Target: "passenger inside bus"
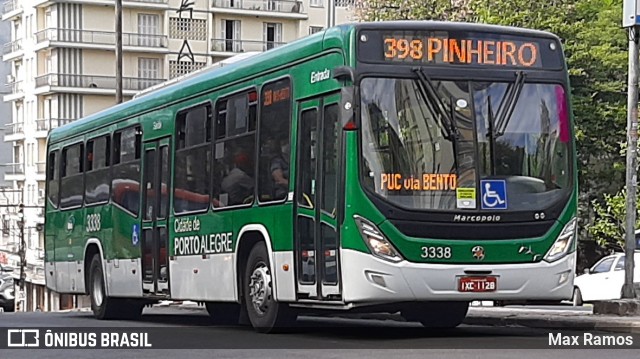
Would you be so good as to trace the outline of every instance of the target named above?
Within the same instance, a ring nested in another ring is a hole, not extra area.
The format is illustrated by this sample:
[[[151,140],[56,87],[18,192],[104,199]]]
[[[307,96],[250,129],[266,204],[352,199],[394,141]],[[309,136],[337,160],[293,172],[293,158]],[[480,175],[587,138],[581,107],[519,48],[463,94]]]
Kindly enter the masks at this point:
[[[222,181],[221,186],[222,192],[228,194],[228,200],[227,205],[236,205],[245,203],[245,200],[250,199],[253,194],[254,186],[254,179],[246,173],[250,173],[253,166],[247,154],[240,150],[234,154],[233,159],[232,168],[224,178]]]

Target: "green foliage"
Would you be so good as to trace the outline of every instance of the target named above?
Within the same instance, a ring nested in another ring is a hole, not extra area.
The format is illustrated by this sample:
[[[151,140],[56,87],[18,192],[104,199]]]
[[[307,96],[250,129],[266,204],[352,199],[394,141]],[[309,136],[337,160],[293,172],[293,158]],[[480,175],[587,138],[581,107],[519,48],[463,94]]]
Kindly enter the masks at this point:
[[[605,194],[603,204],[593,200],[593,208],[597,216],[593,224],[588,227],[589,232],[600,246],[606,248],[620,251],[624,250],[625,229],[626,217],[626,192],[624,189],[613,195]],[[640,224],[640,206],[638,206],[636,213],[636,224],[635,228],[638,228]]]
[[[621,28],[622,0],[552,0],[542,1],[520,0],[391,0],[385,1],[373,0],[364,3],[360,10],[360,18],[364,20],[425,19],[469,21],[530,28],[553,32],[561,38],[568,64],[572,89],[572,107],[575,118],[575,133],[577,144],[580,193],[580,212],[582,225],[591,223],[595,217],[591,204],[595,201],[603,201],[605,194],[615,193],[623,187],[624,181],[625,159],[620,153],[626,140],[626,81],[628,61],[627,54],[628,45],[627,32]],[[589,234],[583,232],[581,238]]]

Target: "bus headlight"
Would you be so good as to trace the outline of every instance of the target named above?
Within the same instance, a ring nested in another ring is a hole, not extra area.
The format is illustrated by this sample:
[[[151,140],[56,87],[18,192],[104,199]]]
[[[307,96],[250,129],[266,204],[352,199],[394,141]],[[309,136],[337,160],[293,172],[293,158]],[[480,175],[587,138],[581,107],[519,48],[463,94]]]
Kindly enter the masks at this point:
[[[577,234],[577,219],[574,217],[566,224],[560,234],[543,259],[548,262],[553,262],[565,256],[572,246],[574,241]]]
[[[360,233],[365,243],[374,255],[382,259],[393,262],[399,262],[403,260],[399,253],[382,233],[374,224],[360,216],[355,215],[354,218]]]

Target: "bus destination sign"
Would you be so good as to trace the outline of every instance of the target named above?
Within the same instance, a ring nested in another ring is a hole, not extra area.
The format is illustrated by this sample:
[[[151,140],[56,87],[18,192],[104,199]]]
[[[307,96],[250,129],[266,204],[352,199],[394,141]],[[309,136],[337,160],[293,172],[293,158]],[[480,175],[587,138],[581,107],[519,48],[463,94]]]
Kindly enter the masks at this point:
[[[384,60],[393,61],[425,62],[439,64],[463,64],[525,67],[542,67],[539,55],[539,43],[531,41],[506,41],[471,38],[452,38],[441,36],[396,36],[388,35],[383,37],[384,45]]]
[[[549,68],[562,69],[560,45],[553,39],[509,35],[489,33],[436,31],[410,31],[402,30],[381,32],[375,31],[367,31],[368,35],[359,37],[366,40],[359,43],[359,59],[363,62],[421,64],[425,65],[532,69]]]

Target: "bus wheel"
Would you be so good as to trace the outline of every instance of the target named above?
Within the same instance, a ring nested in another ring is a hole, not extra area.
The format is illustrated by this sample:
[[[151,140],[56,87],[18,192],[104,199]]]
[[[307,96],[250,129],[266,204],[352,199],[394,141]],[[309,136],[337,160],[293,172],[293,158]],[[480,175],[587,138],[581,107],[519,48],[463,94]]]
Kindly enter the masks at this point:
[[[272,279],[267,249],[263,241],[254,245],[249,255],[244,276],[243,287],[244,301],[248,316],[252,325],[258,332],[267,333],[274,332],[279,329],[283,329],[295,321],[296,315],[289,307],[287,303],[279,303],[274,300],[273,295]]]
[[[143,303],[139,301],[115,298],[109,298],[106,294],[101,258],[96,254],[92,259],[90,267],[89,287],[89,291],[91,303],[91,308],[96,319],[135,319],[139,318],[144,307]]]
[[[239,321],[240,313],[240,305],[236,303],[214,302],[206,302],[205,305],[212,322],[215,325],[238,325]]]
[[[425,302],[409,306],[401,311],[401,315],[408,321],[417,321],[427,328],[455,328],[463,322],[466,316],[469,306],[469,302]]]

